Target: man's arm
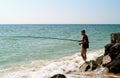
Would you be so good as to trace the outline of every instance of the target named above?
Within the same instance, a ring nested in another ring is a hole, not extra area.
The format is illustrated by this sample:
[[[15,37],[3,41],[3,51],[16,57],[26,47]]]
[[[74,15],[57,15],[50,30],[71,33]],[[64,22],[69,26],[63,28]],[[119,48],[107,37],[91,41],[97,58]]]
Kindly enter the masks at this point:
[[[88,43],[87,42],[87,38],[85,36],[84,40],[80,40],[79,43],[80,41],[79,45],[84,44]]]
[[[88,41],[84,40],[83,39],[82,44],[86,44],[87,42]]]
[[[78,41],[79,43],[79,45],[83,44],[83,40]]]

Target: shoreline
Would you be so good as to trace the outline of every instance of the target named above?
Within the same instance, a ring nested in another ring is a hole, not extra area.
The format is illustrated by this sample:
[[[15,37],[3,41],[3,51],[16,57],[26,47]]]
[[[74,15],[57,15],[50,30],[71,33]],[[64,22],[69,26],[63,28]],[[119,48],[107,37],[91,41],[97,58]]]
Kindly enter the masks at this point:
[[[21,78],[25,76],[27,77],[25,78],[38,78],[36,77],[40,78],[38,77],[44,78],[48,78],[52,76],[59,73],[64,74],[67,76],[68,76],[68,78],[75,75],[76,76],[77,76],[76,73],[78,73],[79,69],[78,71],[80,64],[81,66],[84,62],[81,57],[80,54],[81,53],[77,53],[71,56],[68,56],[57,59],[44,61],[40,60],[33,61],[29,63],[22,65],[21,65],[17,67],[13,67],[1,70],[0,71],[0,77],[3,78],[8,78],[7,76],[9,76],[9,78],[14,78],[18,77],[19,76]],[[103,49],[101,50],[92,52],[88,52],[88,57],[89,59],[87,60],[92,60],[97,58],[99,55],[103,54]],[[15,75],[12,74],[17,74]],[[48,75],[49,77],[47,77]],[[91,57],[92,56],[94,57]]]

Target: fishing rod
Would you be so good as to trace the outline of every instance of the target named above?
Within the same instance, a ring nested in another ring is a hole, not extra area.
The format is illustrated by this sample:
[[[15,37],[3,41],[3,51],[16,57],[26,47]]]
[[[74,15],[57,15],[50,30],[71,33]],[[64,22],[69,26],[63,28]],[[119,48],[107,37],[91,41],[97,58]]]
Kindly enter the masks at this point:
[[[53,39],[60,40],[73,41],[77,41],[78,42],[80,40],[68,39],[59,38],[47,37],[33,37],[31,38],[35,38],[48,39]]]
[[[78,42],[80,40],[68,39],[59,38],[47,37],[40,37],[28,36],[28,37],[32,38],[36,38],[47,39],[51,39],[60,40],[73,41],[77,41]]]
[[[58,38],[48,37],[42,37],[30,36],[0,36],[0,37],[4,37],[15,38],[35,38],[46,39],[50,39],[61,40],[70,41],[74,41],[79,42],[79,40],[69,39]]]

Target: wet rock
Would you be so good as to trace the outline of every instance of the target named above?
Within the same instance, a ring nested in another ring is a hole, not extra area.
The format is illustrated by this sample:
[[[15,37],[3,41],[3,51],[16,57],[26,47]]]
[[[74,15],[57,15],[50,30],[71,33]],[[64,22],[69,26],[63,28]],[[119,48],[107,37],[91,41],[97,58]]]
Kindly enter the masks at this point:
[[[103,66],[108,68],[109,70],[109,72],[116,73],[120,73],[120,43],[116,43],[113,45],[108,49],[107,56],[109,56],[109,58],[109,60],[108,58],[108,57],[106,57],[109,61],[110,58],[111,59],[110,62],[103,64]],[[103,60],[104,62],[104,59]]]
[[[109,53],[108,54],[112,59],[116,58],[119,53],[120,55],[120,43],[117,43],[113,45],[110,49]]]
[[[93,60],[89,61],[88,61],[82,64],[79,69],[80,72],[92,71],[95,70],[98,66],[97,62]]]
[[[102,60],[104,61],[110,61],[114,60],[117,56],[119,53],[120,55],[120,43],[111,44],[113,43],[109,44],[108,43],[105,47],[105,51],[104,56],[103,58],[106,58]]]
[[[110,53],[110,49],[114,44],[115,43],[110,43],[106,45],[105,46],[105,51],[104,56]]]
[[[120,53],[113,61],[107,64],[103,65],[103,66],[108,68],[109,70],[109,72],[116,73],[120,73]]]
[[[96,59],[97,64],[100,65],[102,64],[104,55],[101,56]]]
[[[52,77],[50,78],[67,78],[65,75],[61,74],[57,74]]]
[[[117,43],[113,45],[110,49],[110,53],[109,54],[112,58],[112,59],[116,58],[117,55],[120,54],[120,43]]]
[[[105,55],[107,56],[104,56],[102,61],[102,65],[110,63],[112,60],[112,59],[109,55]]]

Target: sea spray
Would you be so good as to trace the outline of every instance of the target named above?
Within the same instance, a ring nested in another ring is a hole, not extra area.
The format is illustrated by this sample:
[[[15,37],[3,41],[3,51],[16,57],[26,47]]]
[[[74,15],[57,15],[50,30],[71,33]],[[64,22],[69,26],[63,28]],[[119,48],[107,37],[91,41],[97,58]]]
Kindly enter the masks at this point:
[[[16,67],[8,68],[9,69],[4,69],[0,71],[0,78],[49,78],[54,75],[57,74],[63,74],[67,76],[67,78],[76,78],[74,77],[78,78],[76,77],[81,76],[82,73],[79,72],[79,69],[80,65],[84,63],[83,59],[81,58],[80,53],[76,53],[76,54],[58,59],[47,61],[32,61],[31,63],[24,65]],[[103,48],[102,50],[100,50],[92,52],[88,52],[87,54],[88,58],[87,60],[93,60],[97,58],[99,56],[104,53],[104,52]],[[87,76],[85,75],[87,74],[83,73],[84,76]],[[95,72],[91,73],[94,74],[95,74]],[[89,75],[88,78],[90,77]],[[90,73],[89,74],[90,76]]]

